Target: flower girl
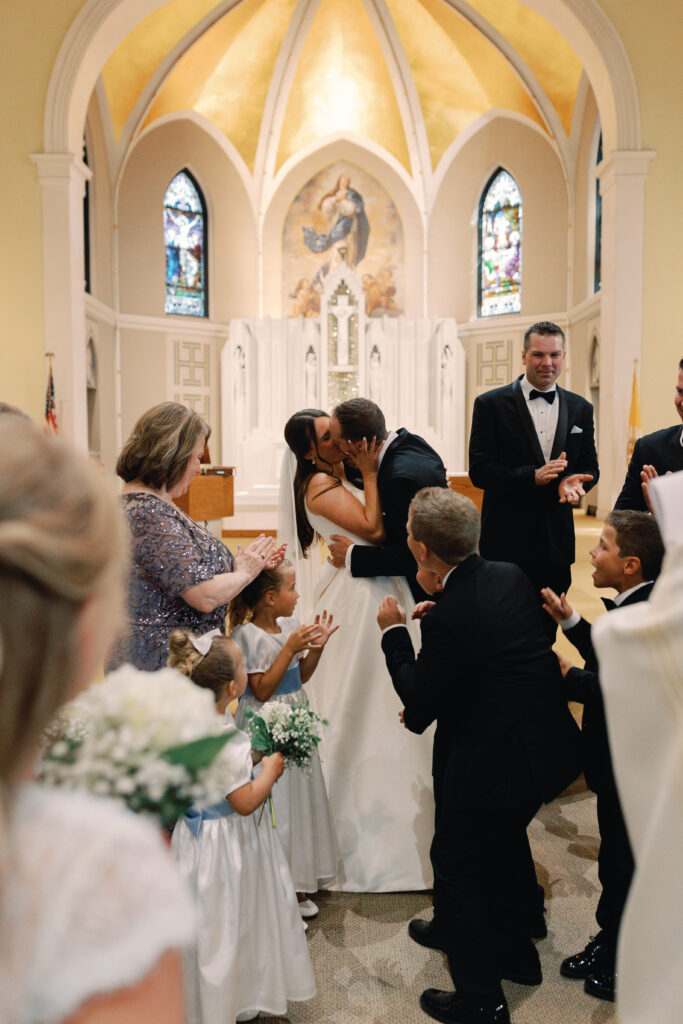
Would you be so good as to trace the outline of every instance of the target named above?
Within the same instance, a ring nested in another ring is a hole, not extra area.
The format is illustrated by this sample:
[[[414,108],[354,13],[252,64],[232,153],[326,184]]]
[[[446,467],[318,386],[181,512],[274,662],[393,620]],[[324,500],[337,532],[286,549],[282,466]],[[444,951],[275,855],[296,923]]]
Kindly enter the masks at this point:
[[[302,686],[312,675],[328,640],[338,627],[332,627],[332,617],[323,612],[312,625],[302,626],[293,614],[298,597],[294,569],[286,559],[275,569],[264,570],[230,603],[229,616],[232,637],[243,651],[248,685],[237,712],[238,723],[244,720],[244,712],[249,709],[258,712],[265,701],[281,701],[291,706],[308,705]],[[333,880],[337,876],[339,856],[337,840],[329,809],[326,789],[318,753],[314,752],[309,769],[289,768],[272,793],[278,834],[288,861],[297,893],[301,895],[318,891],[321,882]],[[312,900],[303,898],[299,904],[302,917],[314,917],[318,910]]]
[[[226,728],[234,733],[224,749],[234,760],[232,778],[242,780],[220,803],[202,810],[194,808],[176,823],[171,844],[180,868],[188,880],[197,911],[197,946],[185,959],[188,1024],[223,1024],[254,1019],[261,1012],[280,1016],[287,1012],[287,1000],[308,1000],[315,994],[315,981],[289,869],[268,814],[252,813],[263,803],[284,767],[281,753],[263,757],[260,774],[254,780],[249,737],[236,728],[227,704],[242,695],[247,681],[239,645],[216,630],[198,638],[183,630],[175,630],[170,636],[168,664],[214,693],[217,711],[226,715]]]

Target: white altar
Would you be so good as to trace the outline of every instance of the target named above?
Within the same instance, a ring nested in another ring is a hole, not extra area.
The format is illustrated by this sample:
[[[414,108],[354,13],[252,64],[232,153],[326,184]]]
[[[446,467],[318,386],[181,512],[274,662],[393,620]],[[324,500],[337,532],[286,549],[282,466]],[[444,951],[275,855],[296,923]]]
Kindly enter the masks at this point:
[[[222,456],[224,464],[236,466],[236,510],[272,509],[277,503],[278,477],[284,447],[283,428],[291,413],[303,408],[331,409],[339,402],[354,396],[367,396],[383,408],[389,429],[402,426],[422,436],[440,453],[449,472],[462,472],[465,464],[465,355],[453,318],[366,317],[362,283],[343,261],[326,277],[320,317],[291,319],[254,318],[233,320],[221,356],[222,392]]]

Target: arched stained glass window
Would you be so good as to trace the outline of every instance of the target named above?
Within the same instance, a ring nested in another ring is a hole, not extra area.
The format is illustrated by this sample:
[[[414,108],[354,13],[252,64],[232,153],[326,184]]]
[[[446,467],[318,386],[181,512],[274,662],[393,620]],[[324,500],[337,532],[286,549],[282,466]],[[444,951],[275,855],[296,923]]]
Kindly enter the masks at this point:
[[[203,317],[208,315],[206,280],[207,276],[206,257],[206,233],[207,229],[205,204],[198,186],[187,170],[183,170],[175,176],[168,187],[164,199],[164,240],[166,256],[166,290],[165,313]]]
[[[508,172],[499,167],[485,187],[480,203],[478,224],[479,241],[478,315],[482,317],[521,312],[521,267],[522,201],[517,184]]]

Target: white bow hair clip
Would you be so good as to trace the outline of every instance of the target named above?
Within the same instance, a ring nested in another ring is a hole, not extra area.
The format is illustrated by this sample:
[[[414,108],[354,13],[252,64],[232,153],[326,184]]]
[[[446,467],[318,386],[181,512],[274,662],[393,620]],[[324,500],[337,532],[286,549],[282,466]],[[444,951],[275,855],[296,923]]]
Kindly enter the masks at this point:
[[[215,628],[210,631],[198,637],[190,636],[190,640],[195,649],[204,657],[207,655],[210,649],[214,638],[222,635],[220,628]]]

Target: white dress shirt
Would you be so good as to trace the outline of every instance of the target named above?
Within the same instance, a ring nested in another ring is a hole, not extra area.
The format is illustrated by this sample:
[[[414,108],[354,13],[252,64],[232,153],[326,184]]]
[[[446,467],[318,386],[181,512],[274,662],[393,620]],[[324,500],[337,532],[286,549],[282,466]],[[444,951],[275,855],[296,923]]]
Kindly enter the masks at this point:
[[[645,581],[620,593],[615,595],[613,599],[614,603],[617,607],[621,605],[628,595],[635,592],[638,589],[646,585],[652,581]],[[577,625],[580,621],[581,617],[578,612],[574,611],[570,617],[564,620],[560,621],[560,625],[564,632]]]
[[[552,404],[540,398],[530,399],[531,390],[542,390],[534,387],[524,374],[520,383],[534,427],[546,462],[550,460],[552,448],[557,427],[559,412],[559,400],[557,394]],[[555,384],[544,393],[557,392]]]

